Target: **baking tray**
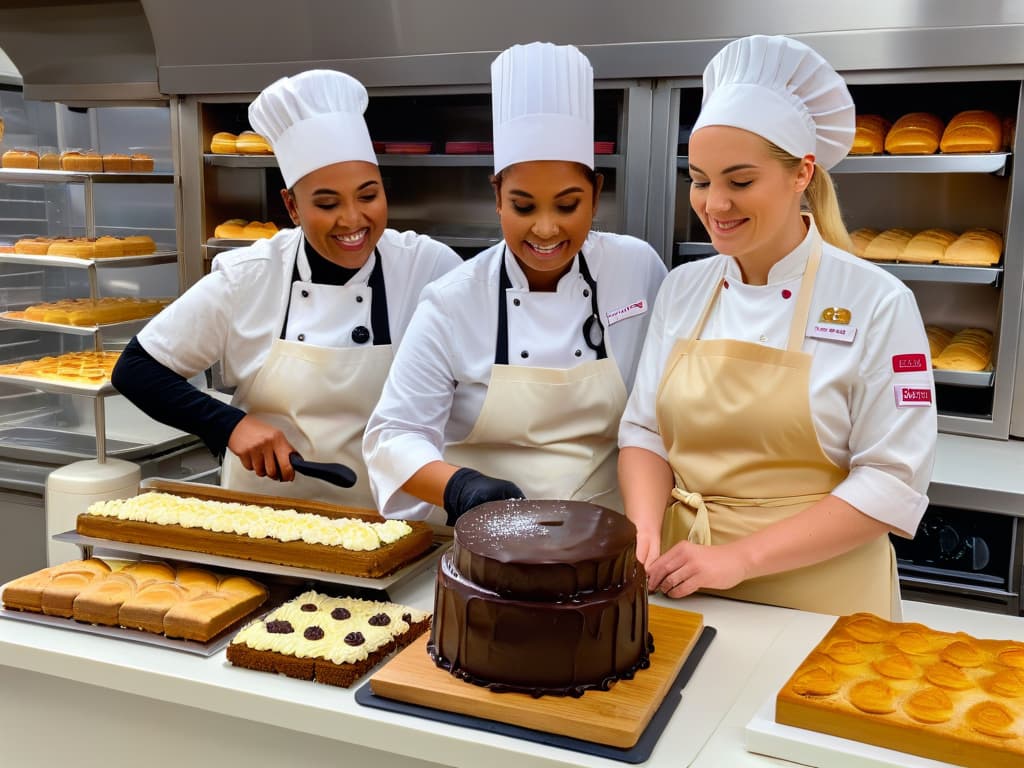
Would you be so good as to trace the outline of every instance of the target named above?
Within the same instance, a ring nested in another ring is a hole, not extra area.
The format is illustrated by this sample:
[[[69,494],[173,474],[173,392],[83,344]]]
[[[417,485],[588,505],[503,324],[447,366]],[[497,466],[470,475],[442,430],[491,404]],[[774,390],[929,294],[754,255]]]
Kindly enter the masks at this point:
[[[918,756],[835,736],[781,724],[775,722],[775,699],[774,694],[746,725],[744,732],[746,751],[770,756],[817,768],[950,768],[952,764]]]
[[[98,385],[72,383],[29,376],[2,374],[0,378],[0,383],[9,383],[31,387],[44,392],[59,394],[98,396],[104,396],[117,394],[109,379]]]
[[[190,640],[170,638],[141,630],[90,624],[63,617],[50,616],[45,614],[13,610],[0,607],[0,619],[4,619],[56,628],[63,630],[101,636],[131,642],[145,644],[205,657],[209,657],[223,650],[228,645],[240,628],[251,621],[264,615],[271,610],[264,604],[230,626],[206,643]]]
[[[406,581],[424,571],[435,568],[442,554],[450,546],[450,542],[434,541],[425,553],[388,576],[377,578],[360,577],[317,570],[262,562],[186,550],[123,542],[80,535],[75,530],[53,535],[53,540],[82,547],[91,547],[93,555],[118,557],[138,555],[181,561],[239,571],[356,587],[369,590],[384,591]]]
[[[43,456],[51,460],[75,458],[94,459],[97,453],[96,438],[95,434],[76,433],[54,428],[34,427],[0,427],[0,456],[29,460],[40,460]],[[152,446],[115,439],[107,438],[105,455],[126,458],[138,457],[152,451]]]

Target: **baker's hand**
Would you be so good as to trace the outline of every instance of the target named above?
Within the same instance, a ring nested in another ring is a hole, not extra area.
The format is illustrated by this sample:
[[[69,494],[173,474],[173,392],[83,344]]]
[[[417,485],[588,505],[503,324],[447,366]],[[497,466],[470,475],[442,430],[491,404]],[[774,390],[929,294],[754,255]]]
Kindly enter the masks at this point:
[[[252,471],[258,476],[290,482],[294,479],[294,471],[289,460],[289,454],[295,450],[282,432],[276,428],[250,415],[246,415],[238,423],[229,437],[228,448],[238,456],[240,462],[245,469]]]
[[[649,573],[652,566],[659,556],[660,552],[661,542],[660,531],[644,531],[638,528],[637,532],[636,555],[638,561],[644,566],[645,570]]]
[[[685,541],[680,541],[655,560],[648,570],[648,587],[651,592],[659,591],[670,597],[678,598],[691,594],[701,588],[728,589],[735,586],[746,578],[745,568],[739,557],[727,546],[700,545]]]
[[[474,507],[489,501],[525,498],[525,494],[512,482],[487,476],[475,470],[464,467],[457,470],[448,481],[445,487],[443,496],[444,508],[447,514],[447,525],[454,525],[458,518]]]

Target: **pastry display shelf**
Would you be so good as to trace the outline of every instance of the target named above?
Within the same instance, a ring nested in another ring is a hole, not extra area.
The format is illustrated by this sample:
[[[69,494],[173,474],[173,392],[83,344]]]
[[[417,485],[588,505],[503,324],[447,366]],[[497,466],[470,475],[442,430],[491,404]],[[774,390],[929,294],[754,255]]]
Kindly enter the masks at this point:
[[[2,168],[0,172],[0,182],[8,183],[16,182],[73,183],[83,182],[123,184],[165,184],[174,182],[174,175],[170,173],[152,172],[95,172]]]
[[[133,327],[137,327],[149,321],[151,317],[144,317],[111,323],[85,326],[80,326],[8,317],[8,313],[0,313],[0,328],[18,328],[27,330],[50,331],[74,335],[93,336],[97,333],[109,330],[127,330]]]
[[[974,387],[981,388],[993,386],[995,374],[994,370],[972,371],[959,371],[934,369],[933,373],[936,384],[945,384],[966,387]]]
[[[455,154],[379,153],[376,158],[381,166],[474,167],[493,168],[493,154]],[[207,153],[203,155],[205,165],[235,168],[260,168],[277,167],[276,158],[272,155],[240,155]],[[615,154],[597,154],[594,159],[596,167],[620,170],[625,166],[623,156]]]
[[[305,582],[321,582],[384,592],[401,584],[423,572],[435,568],[442,555],[450,547],[450,542],[436,540],[424,554],[391,574],[380,578],[371,578],[335,573],[313,569],[282,565],[179,549],[124,542],[81,535],[74,530],[52,536],[55,541],[76,545],[82,550],[83,557],[98,556],[124,556],[139,555],[179,561],[249,573],[296,579]]]
[[[45,393],[75,395],[94,397],[100,402],[104,397],[118,394],[108,379],[98,385],[92,384],[81,384],[44,379],[35,377],[0,374],[0,383],[7,383],[30,387]]]
[[[0,262],[77,269],[90,269],[95,267],[110,268],[121,268],[138,267],[172,263],[177,261],[177,251],[158,251],[154,253],[134,256],[123,256],[93,259],[82,259],[65,256],[58,256],[6,253],[0,254]]]
[[[964,284],[989,285],[998,287],[1002,280],[1003,274],[1003,266],[980,267],[938,264],[899,263],[875,262],[881,267],[905,282],[934,282]]]
[[[829,171],[833,174],[842,173],[993,173],[1001,175],[1005,173],[1011,155],[1007,152],[997,152],[978,154],[890,155],[870,155],[848,156]],[[684,156],[677,156],[677,167],[684,172],[688,169],[688,158]]]

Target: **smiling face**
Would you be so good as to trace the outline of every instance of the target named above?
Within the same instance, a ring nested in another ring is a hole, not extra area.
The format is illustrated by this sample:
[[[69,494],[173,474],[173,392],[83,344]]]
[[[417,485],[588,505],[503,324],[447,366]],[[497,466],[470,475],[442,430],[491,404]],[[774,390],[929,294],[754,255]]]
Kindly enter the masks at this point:
[[[692,135],[689,142],[690,202],[709,234],[716,250],[746,263],[770,266],[794,249],[803,239],[807,230],[800,216],[801,197],[813,175],[813,156],[807,155],[790,168],[772,154],[769,144],[760,136],[742,129],[725,126],[706,126]]]
[[[356,269],[363,266],[373,251],[386,226],[388,209],[379,169],[376,165],[363,161],[345,161],[314,170],[295,183],[291,190],[282,190],[282,197],[294,224],[302,227],[306,238],[319,254],[330,261],[343,267]]]
[[[559,278],[566,273],[591,229],[603,178],[599,175],[588,176],[588,169],[577,163],[566,161],[530,161],[513,165],[504,169],[494,183],[497,207],[504,239],[525,273],[532,290],[554,290]]]

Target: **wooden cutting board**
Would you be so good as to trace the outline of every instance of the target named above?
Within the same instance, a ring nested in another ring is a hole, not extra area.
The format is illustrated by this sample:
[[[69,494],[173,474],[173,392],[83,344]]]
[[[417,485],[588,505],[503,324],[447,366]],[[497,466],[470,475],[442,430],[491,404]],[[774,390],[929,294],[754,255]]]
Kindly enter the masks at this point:
[[[437,667],[426,651],[427,634],[405,649],[372,676],[370,684],[375,695],[422,706],[464,714],[621,748],[629,748],[635,745],[661,703],[699,637],[704,625],[702,614],[649,605],[649,629],[654,638],[655,649],[648,669],[640,670],[632,680],[620,680],[608,691],[591,690],[579,698],[547,696],[537,699],[522,693],[494,693],[483,687],[465,682]]]

